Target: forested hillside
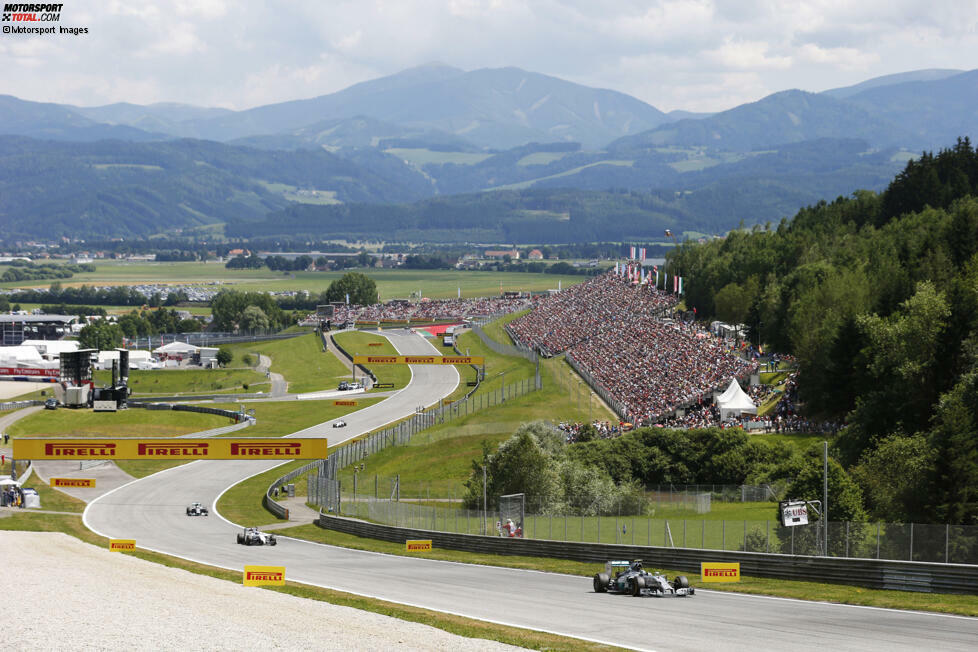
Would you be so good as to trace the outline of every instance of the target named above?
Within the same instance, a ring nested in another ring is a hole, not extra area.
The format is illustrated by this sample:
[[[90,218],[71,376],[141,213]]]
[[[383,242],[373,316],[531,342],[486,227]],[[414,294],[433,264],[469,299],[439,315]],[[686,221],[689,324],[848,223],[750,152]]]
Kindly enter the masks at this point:
[[[702,316],[748,323],[752,340],[796,355],[800,364],[799,395],[809,415],[849,423],[836,442],[837,454],[863,487],[871,513],[883,519],[978,524],[978,153],[965,138],[951,149],[910,162],[882,194],[864,192],[811,206],[771,230],[758,226],[706,244],[685,244],[670,260],[686,278],[686,302]]]

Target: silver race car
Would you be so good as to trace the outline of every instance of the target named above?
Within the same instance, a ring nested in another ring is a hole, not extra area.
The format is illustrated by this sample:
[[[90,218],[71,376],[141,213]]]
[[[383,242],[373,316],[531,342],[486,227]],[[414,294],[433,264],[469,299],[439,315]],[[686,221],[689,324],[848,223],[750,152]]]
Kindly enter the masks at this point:
[[[629,561],[610,561],[606,563],[606,572],[594,574],[593,586],[595,593],[625,593],[635,596],[654,596],[685,597],[695,594],[695,589],[690,587],[687,577],[682,575],[678,576],[670,583],[665,576],[657,572],[651,572],[644,570],[641,560]]]
[[[189,516],[208,516],[208,509],[198,502],[194,502],[186,508],[186,514]]]
[[[262,532],[257,528],[245,528],[243,533],[237,533],[237,543],[250,546],[255,545],[266,545],[275,546],[277,542],[275,535],[270,533]]]

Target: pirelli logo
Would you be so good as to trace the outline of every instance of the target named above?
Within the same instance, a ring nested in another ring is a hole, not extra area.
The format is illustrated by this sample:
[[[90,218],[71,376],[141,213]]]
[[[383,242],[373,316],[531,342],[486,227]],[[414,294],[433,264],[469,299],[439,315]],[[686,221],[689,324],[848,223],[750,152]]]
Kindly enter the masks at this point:
[[[353,400],[334,400],[334,406],[356,406],[358,401]]]
[[[368,345],[370,347],[378,347],[383,346],[384,342],[369,342]]]
[[[19,437],[13,441],[15,459],[34,460],[75,460],[90,459],[135,460],[143,459],[182,460],[208,459],[215,460],[252,459],[326,459],[328,442],[323,438],[298,438],[280,439],[256,438],[166,439],[122,438],[106,439],[94,438],[86,440]]]
[[[232,443],[230,447],[230,453],[232,457],[269,457],[273,458],[284,457],[298,457],[302,452],[302,445],[299,443],[288,443],[280,441],[268,441],[270,442],[238,443]]]
[[[701,562],[701,576],[703,582],[740,582],[740,563],[711,563]]]
[[[44,452],[47,459],[72,458],[93,458],[117,457],[117,445],[112,443],[66,442],[44,444]]]
[[[405,550],[409,552],[428,551],[432,550],[432,540],[406,540],[405,545]]]
[[[393,356],[371,355],[354,355],[354,364],[397,364],[420,365],[454,365],[458,364],[471,365],[484,365],[484,357],[480,356]]]
[[[137,444],[137,454],[142,457],[168,457],[185,458],[189,457],[198,458],[203,458],[208,457],[208,453],[209,443],[203,443],[185,444],[178,442],[163,442],[141,443]]]
[[[50,486],[54,488],[96,488],[96,480],[93,478],[56,478],[52,477],[50,480]]]
[[[135,540],[110,539],[109,547],[110,551],[123,552],[136,550],[136,544]]]
[[[282,586],[285,584],[285,576],[286,568],[283,566],[263,566],[245,565],[243,575],[243,585],[248,586],[263,586],[267,585]]]

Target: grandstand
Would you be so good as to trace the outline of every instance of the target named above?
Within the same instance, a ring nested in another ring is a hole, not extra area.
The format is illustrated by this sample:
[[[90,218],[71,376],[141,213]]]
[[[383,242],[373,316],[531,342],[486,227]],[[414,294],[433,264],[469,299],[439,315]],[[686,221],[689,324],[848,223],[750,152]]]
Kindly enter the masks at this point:
[[[507,329],[514,340],[548,355],[564,352],[600,395],[605,397],[623,420],[636,424],[654,423],[672,416],[680,409],[712,402],[712,393],[732,377],[744,379],[756,370],[757,365],[731,353],[717,338],[696,325],[673,321],[666,318],[679,302],[675,296],[646,285],[634,284],[612,271],[540,301],[532,312],[510,323]]]

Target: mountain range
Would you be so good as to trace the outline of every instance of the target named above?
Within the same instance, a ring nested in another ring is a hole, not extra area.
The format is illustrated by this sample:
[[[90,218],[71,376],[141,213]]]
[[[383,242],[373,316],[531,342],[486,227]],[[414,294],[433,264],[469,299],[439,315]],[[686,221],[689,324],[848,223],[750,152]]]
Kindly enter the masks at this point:
[[[0,226],[7,235],[52,234],[83,237],[97,221],[99,234],[139,237],[174,229],[218,233],[232,221],[239,236],[271,214],[288,216],[287,207],[307,203],[307,210],[337,214],[334,203],[405,203],[459,193],[571,189],[641,193],[672,205],[679,230],[727,229],[789,216],[803,205],[863,188],[879,189],[917,152],[949,147],[978,128],[978,70],[923,70],[875,78],[852,86],[814,93],[790,89],[716,114],[665,113],[631,96],[514,68],[467,71],[434,63],[355,85],[333,94],[236,111],[165,103],[145,106],[123,103],[90,108],[28,101],[0,95]],[[42,220],[57,215],[53,232]],[[595,211],[594,196],[588,195],[588,211]]]

